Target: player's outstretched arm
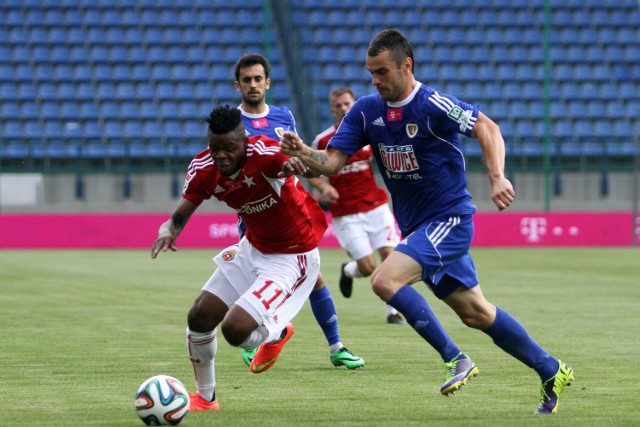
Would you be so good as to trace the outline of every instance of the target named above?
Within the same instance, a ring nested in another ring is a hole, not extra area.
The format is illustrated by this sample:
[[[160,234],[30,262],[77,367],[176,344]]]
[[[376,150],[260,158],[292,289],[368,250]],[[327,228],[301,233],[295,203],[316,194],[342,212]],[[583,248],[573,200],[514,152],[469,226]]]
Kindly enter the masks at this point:
[[[279,176],[303,175],[309,178],[323,175],[328,176],[337,172],[347,161],[348,155],[330,147],[326,150],[316,150],[309,146],[303,143],[299,136],[292,132],[284,132],[280,140],[280,147],[282,152],[292,157],[292,160],[285,163]]]
[[[511,183],[504,175],[505,155],[505,144],[498,125],[487,116],[480,112],[478,118],[475,124],[471,135],[477,137],[482,150],[485,163],[489,179],[492,189],[492,200],[499,210],[503,210],[509,207],[515,198],[515,192]]]
[[[191,202],[183,198],[181,198],[176,208],[170,218],[160,226],[156,240],[154,242],[151,252],[151,258],[155,259],[160,251],[165,252],[168,250],[177,251],[176,240],[191,216],[196,210],[198,206]]]

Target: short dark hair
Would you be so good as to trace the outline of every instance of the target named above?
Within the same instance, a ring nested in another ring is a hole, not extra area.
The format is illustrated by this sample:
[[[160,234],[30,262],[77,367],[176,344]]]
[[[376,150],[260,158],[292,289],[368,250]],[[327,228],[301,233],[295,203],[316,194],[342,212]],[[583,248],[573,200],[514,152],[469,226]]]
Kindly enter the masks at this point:
[[[399,30],[393,29],[389,29],[379,32],[370,43],[367,52],[367,56],[377,56],[384,51],[389,51],[397,66],[400,68],[405,58],[409,57],[412,61],[412,72],[414,71],[413,68],[414,61],[412,48],[408,40]]]
[[[266,57],[260,54],[254,53],[249,53],[241,56],[236,62],[234,72],[236,81],[239,81],[240,70],[244,68],[259,64],[262,65],[265,72],[265,78],[269,78],[270,72],[270,66],[269,62]]]
[[[347,87],[340,87],[332,90],[329,95],[328,100],[329,98],[329,103],[332,104],[332,99],[335,98],[339,97],[345,93],[349,94],[355,101],[355,95],[352,89]]]
[[[225,134],[232,131],[242,132],[242,135],[245,135],[245,131],[241,116],[241,113],[239,109],[235,107],[230,107],[228,104],[223,106],[219,106],[213,109],[209,116],[204,120],[209,126],[209,130],[214,134]]]

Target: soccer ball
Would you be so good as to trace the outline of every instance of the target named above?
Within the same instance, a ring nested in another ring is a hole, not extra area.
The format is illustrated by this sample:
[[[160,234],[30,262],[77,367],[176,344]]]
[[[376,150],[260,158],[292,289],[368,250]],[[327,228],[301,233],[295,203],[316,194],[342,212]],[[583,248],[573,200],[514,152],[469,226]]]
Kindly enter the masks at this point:
[[[146,425],[178,425],[185,418],[188,413],[189,405],[189,396],[185,387],[180,381],[173,377],[166,375],[156,375],[146,380],[139,388],[136,394],[135,406],[139,416]]]

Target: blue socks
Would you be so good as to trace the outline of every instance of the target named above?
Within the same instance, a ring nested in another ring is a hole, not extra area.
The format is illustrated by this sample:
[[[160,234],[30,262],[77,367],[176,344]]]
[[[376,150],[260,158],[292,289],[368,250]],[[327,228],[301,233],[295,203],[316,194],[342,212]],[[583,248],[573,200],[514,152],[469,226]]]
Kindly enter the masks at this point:
[[[333,301],[330,293],[327,287],[324,285],[321,289],[312,291],[309,298],[311,307],[314,315],[324,334],[330,346],[340,341],[340,337],[338,325],[338,319]]]
[[[497,309],[496,318],[493,324],[484,332],[492,338],[494,343],[506,352],[536,371],[543,382],[547,380],[556,374],[559,367],[558,361],[550,355],[535,342],[529,335],[523,326],[512,315],[496,306]]]
[[[424,297],[410,285],[404,285],[387,303],[403,314],[408,324],[412,326],[416,332],[430,344],[441,356],[444,362],[448,362],[460,354],[462,352],[448,335],[431,309]]]

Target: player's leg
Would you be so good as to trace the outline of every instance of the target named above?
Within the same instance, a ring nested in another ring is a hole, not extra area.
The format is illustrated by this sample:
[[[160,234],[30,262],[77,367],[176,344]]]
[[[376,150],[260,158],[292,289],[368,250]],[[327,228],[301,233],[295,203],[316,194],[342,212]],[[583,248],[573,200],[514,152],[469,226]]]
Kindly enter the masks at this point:
[[[353,279],[359,277],[367,277],[372,273],[376,266],[372,250],[367,233],[362,224],[365,219],[362,214],[354,214],[333,218],[333,230],[340,245],[353,260],[342,263],[339,281],[339,288],[342,294],[345,298],[349,298],[352,294],[353,288]]]
[[[364,360],[351,352],[342,344],[339,329],[338,317],[332,297],[328,288],[325,284],[321,273],[319,272],[314,288],[309,297],[310,304],[314,315],[326,338],[330,349],[330,362],[335,366],[345,366],[350,369],[354,369],[364,366]]]
[[[196,379],[197,393],[191,394],[190,410],[198,411],[219,409],[215,393],[215,357],[217,350],[217,326],[221,323],[228,313],[229,309],[251,284],[251,279],[244,271],[250,271],[246,265],[250,258],[244,254],[245,242],[237,245],[233,245],[218,253],[214,259],[218,267],[202,288],[201,293],[188,313],[187,345],[190,359],[193,365]],[[229,282],[229,277],[234,278],[233,282]]]
[[[393,251],[400,241],[400,237],[396,229],[395,219],[387,203],[365,214],[365,226],[373,249],[377,251],[381,261],[384,261]],[[404,319],[393,306],[387,304],[386,310],[387,323],[392,324],[405,324]]]
[[[573,372],[570,366],[553,357],[538,344],[528,333],[522,324],[514,317],[506,311],[488,302],[482,293],[479,285],[470,289],[460,287],[444,300],[458,315],[467,326],[481,330],[491,337],[495,344],[506,352],[537,372],[542,382],[541,392],[542,398],[538,413],[553,413],[557,411],[558,399],[565,386],[569,385],[573,378]]]
[[[194,411],[213,410],[218,410],[219,406],[215,394],[215,356],[218,348],[217,335],[217,326],[223,319],[229,308],[220,298],[212,293],[214,283],[225,282],[226,278],[217,269],[204,287],[191,308],[188,315],[188,326],[186,332],[186,339],[188,354],[193,367],[196,381],[196,393],[190,393],[190,410]]]
[[[478,369],[470,358],[459,349],[448,335],[422,296],[412,288],[403,284],[411,284],[421,279],[430,284],[437,283],[447,269],[463,255],[467,253],[472,233],[463,227],[458,229],[460,218],[454,217],[424,224],[397,246],[395,251],[388,257],[374,273],[372,283],[377,294],[403,314],[410,325],[439,352],[445,364],[445,382],[441,388],[441,393],[447,395],[453,393],[478,373]],[[438,293],[439,288],[431,287],[437,297],[442,298]]]
[[[454,342],[448,335],[423,296],[410,285],[418,281],[422,276],[422,266],[409,256],[396,250],[386,258],[374,272],[371,279],[373,290],[381,299],[391,305],[403,314],[409,325],[439,353],[444,361],[448,362],[460,354],[460,350]]]
[[[236,302],[235,306],[231,309],[223,322],[223,332],[228,321],[230,330],[234,328],[237,318],[241,323],[246,315],[250,316],[258,327],[242,343],[232,342],[245,348],[251,348],[261,343],[250,365],[250,371],[254,373],[262,373],[275,364],[285,344],[293,333],[293,327],[290,322],[303,306],[309,297],[319,272],[320,264],[319,252],[317,249],[301,254],[264,254],[251,246],[251,258],[256,277],[250,287]],[[263,338],[255,336],[259,331],[263,334]]]

